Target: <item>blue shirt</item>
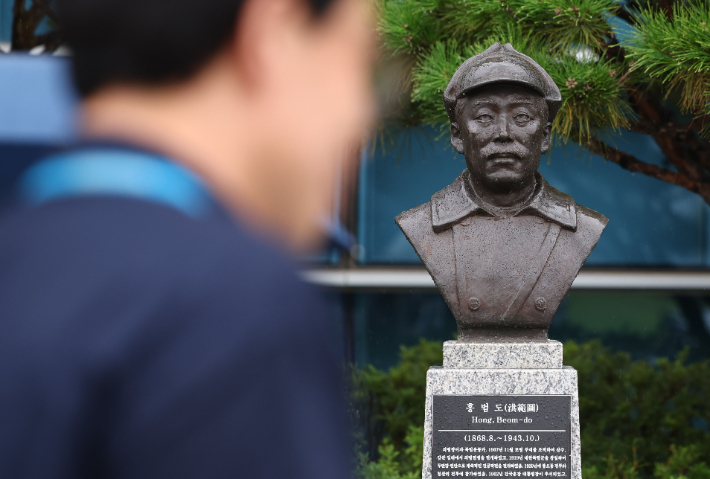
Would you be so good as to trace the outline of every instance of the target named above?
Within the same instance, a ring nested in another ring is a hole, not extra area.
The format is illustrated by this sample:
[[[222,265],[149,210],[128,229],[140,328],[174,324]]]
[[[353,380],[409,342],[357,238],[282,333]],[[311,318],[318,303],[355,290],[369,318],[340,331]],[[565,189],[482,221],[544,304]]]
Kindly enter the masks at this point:
[[[299,280],[293,263],[277,249],[230,217],[197,181],[193,199],[183,203],[157,196],[150,186],[132,194],[116,186],[89,187],[69,174],[84,187],[61,187],[61,182],[42,186],[42,180],[67,173],[67,169],[52,170],[56,157],[27,172],[18,184],[18,200],[0,216],[0,478],[248,478],[331,479],[348,477],[349,446],[342,387],[342,362],[321,295]],[[109,147],[119,160],[152,155],[134,150]],[[102,155],[78,148],[63,160]],[[180,171],[163,162],[177,176],[171,180],[180,190]],[[49,167],[50,177],[36,171]]]

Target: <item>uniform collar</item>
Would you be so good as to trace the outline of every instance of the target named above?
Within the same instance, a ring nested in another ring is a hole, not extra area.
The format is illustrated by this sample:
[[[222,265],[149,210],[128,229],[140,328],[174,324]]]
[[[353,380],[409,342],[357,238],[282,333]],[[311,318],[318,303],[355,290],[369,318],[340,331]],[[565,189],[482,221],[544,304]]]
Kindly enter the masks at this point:
[[[434,231],[439,232],[449,228],[462,219],[473,214],[488,214],[485,210],[483,201],[476,195],[468,185],[469,179],[469,173],[467,169],[451,184],[431,197],[432,224]],[[539,187],[528,206],[518,213],[529,212],[546,219],[570,230],[576,230],[576,210],[575,203],[572,197],[552,187],[541,175],[537,173]]]

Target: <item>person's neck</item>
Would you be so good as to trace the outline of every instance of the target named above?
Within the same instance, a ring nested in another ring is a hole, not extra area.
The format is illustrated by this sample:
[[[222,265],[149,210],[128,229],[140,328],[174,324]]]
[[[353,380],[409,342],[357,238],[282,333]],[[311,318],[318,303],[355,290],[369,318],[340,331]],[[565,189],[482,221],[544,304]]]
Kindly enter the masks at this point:
[[[82,105],[82,133],[86,139],[115,139],[154,150],[192,170],[202,178],[220,201],[234,214],[256,228],[277,237],[284,237],[284,232],[274,230],[284,223],[279,211],[264,193],[264,183],[253,174],[253,160],[259,156],[259,132],[255,130],[247,99],[238,96],[233,88],[222,87],[219,83],[222,77],[217,73],[212,75],[208,73],[187,83],[168,87],[152,88],[128,86],[107,87],[88,98]]]
[[[499,208],[514,208],[520,206],[524,206],[532,197],[535,191],[537,184],[537,180],[534,176],[530,178],[513,190],[507,191],[502,191],[492,190],[472,175],[469,175],[471,187],[475,193],[481,200],[490,205]]]

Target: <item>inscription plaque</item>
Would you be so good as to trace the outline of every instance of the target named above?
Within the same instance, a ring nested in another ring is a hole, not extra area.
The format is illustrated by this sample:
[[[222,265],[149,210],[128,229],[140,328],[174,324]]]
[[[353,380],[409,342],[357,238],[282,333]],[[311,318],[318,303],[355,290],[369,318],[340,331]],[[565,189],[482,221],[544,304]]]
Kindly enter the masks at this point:
[[[536,478],[569,478],[571,473],[571,395],[452,396],[447,395],[434,395],[432,406],[433,418],[432,477],[513,477]]]

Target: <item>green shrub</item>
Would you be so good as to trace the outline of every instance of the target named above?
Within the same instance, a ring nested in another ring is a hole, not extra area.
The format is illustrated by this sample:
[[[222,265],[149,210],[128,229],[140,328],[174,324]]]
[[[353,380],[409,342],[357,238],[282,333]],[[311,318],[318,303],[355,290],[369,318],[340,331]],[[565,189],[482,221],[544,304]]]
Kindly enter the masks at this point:
[[[680,354],[676,360],[659,359],[652,364],[645,361],[632,361],[627,353],[612,353],[597,340],[582,345],[572,342],[565,344],[565,363],[578,370],[579,383],[583,474],[585,479],[629,479],[654,477],[658,479],[710,479],[710,468],[705,462],[710,455],[710,361],[686,364],[687,351]],[[370,366],[353,372],[353,410],[360,433],[357,479],[412,479],[421,475],[426,370],[431,366],[442,364],[442,344],[423,340],[417,345],[401,349],[399,363],[385,373]]]
[[[698,447],[694,446],[681,447],[671,446],[670,449],[671,454],[665,463],[656,463],[654,476],[660,479],[681,478],[696,479],[710,479],[710,469],[705,462],[699,459],[708,457],[701,454]]]
[[[410,426],[422,426],[424,421],[424,402],[426,387],[426,372],[431,365],[442,365],[443,357],[442,344],[421,340],[419,344],[410,348],[402,347],[400,351],[400,362],[386,373],[368,365],[361,370],[353,369],[353,402],[357,425],[366,442],[371,445],[378,444],[381,437],[388,437],[398,452],[405,446],[405,440],[410,431]]]
[[[660,359],[653,364],[645,361],[632,361],[627,353],[612,353],[597,341],[579,345],[573,342],[565,343],[565,363],[577,369],[579,376],[580,415],[583,462],[586,467],[595,466],[601,469],[606,463],[609,453],[628,464],[634,462],[645,477],[654,473],[656,463],[668,460],[671,445],[695,447],[700,457],[710,457],[710,435],[707,428],[710,417],[710,363],[685,364],[687,351],[681,353],[675,361]]]
[[[700,460],[702,456],[696,446],[677,447],[673,445],[668,448],[669,455],[666,462],[656,462],[653,476],[658,479],[710,479],[710,469],[705,462]],[[634,454],[634,460],[616,460],[613,454],[609,453],[606,459],[605,472],[601,473],[597,466],[583,467],[583,479],[635,479],[643,476],[639,469],[639,463]]]
[[[359,464],[356,473],[356,479],[416,479],[421,478],[423,441],[423,426],[417,426],[411,425],[405,440],[406,448],[398,451],[387,436],[378,447],[379,460],[371,462],[368,455],[362,452],[358,453]]]

